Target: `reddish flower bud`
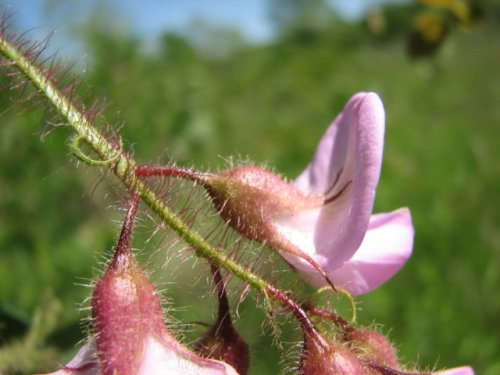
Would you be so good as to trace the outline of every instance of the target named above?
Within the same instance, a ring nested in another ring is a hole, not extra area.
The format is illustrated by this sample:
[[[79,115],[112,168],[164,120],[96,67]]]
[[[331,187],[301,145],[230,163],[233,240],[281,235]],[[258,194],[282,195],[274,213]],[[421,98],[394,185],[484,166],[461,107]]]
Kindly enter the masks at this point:
[[[343,111],[331,125],[320,142],[312,161],[293,183],[288,183],[273,173],[254,166],[242,166],[217,174],[207,174],[199,179],[208,191],[222,218],[243,235],[251,239],[267,244],[276,250],[313,286],[320,287],[327,284],[340,286],[353,294],[362,294],[374,289],[398,272],[411,254],[413,243],[413,228],[408,208],[384,214],[372,215],[372,211],[382,160],[385,113],[380,97],[373,93],[359,93],[350,99]]]
[[[374,361],[382,365],[390,367],[394,369],[399,369],[400,367],[395,350],[391,342],[383,335],[375,331],[367,329],[352,329],[348,334],[348,340],[353,349],[360,359]]]
[[[363,365],[356,356],[349,348],[339,343],[334,343],[317,333],[315,335],[305,334],[304,349],[299,369],[299,375],[336,375],[340,374],[359,375],[369,374]]]
[[[204,357],[219,360],[229,364],[236,369],[239,375],[246,375],[249,367],[249,351],[248,346],[236,330],[231,319],[229,305],[224,285],[219,268],[212,266],[212,270],[214,277],[214,282],[217,288],[219,304],[218,309],[218,316],[216,322],[208,331],[203,338],[198,341],[196,345],[196,352]]]
[[[216,208],[223,220],[245,237],[268,245],[282,254],[289,254],[304,261],[316,270],[329,284],[333,286],[322,267],[310,255],[295,244],[279,229],[278,222],[280,218],[290,218],[303,212],[317,209],[323,205],[323,197],[316,195],[308,195],[304,194],[292,185],[287,183],[278,176],[264,169],[254,166],[241,166],[221,173],[210,175],[203,182]]]
[[[131,232],[138,203],[137,196],[127,215],[113,259],[103,277],[97,284],[92,297],[92,315],[94,324],[95,338],[85,345],[67,365],[51,375],[158,375],[162,374],[196,375],[200,374],[221,375],[238,375],[230,365],[221,362],[200,357],[179,343],[166,329],[160,299],[154,287],[133,257],[131,250]]]
[[[334,342],[323,336],[317,329],[307,313],[299,303],[282,291],[270,285],[266,289],[267,293],[282,303],[297,319],[303,332],[304,338],[303,351],[298,371],[299,375],[326,375],[343,374],[358,375],[367,374],[363,365],[351,350],[349,346],[342,342]]]

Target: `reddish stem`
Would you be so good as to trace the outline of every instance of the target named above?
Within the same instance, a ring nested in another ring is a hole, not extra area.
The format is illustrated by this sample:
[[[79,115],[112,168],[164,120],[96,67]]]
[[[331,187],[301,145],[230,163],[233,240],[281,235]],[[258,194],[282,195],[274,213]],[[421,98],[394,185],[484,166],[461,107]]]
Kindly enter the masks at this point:
[[[337,314],[331,311],[326,310],[315,307],[312,305],[304,305],[303,308],[312,315],[317,316],[323,319],[327,319],[331,321],[347,333],[351,332],[355,329],[347,321]]]
[[[312,337],[320,335],[313,323],[309,317],[300,304],[293,299],[284,292],[270,284],[266,288],[267,293],[279,301],[283,305],[289,309],[295,316],[298,320],[304,332],[305,336]]]
[[[135,171],[138,176],[145,177],[175,177],[189,180],[197,182],[203,184],[208,176],[211,175],[208,173],[195,171],[195,170],[165,167],[161,166],[136,166]]]
[[[230,320],[230,311],[229,304],[226,293],[225,289],[224,280],[223,282],[222,277],[219,266],[212,264],[211,269],[213,276],[215,286],[216,285],[218,296],[219,303],[218,316],[218,321],[221,327],[225,321]]]

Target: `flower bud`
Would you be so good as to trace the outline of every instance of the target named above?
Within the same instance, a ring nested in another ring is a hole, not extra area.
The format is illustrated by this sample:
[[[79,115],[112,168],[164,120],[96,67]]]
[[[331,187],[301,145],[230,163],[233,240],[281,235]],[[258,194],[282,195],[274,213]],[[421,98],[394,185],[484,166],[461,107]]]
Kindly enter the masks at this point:
[[[248,346],[236,330],[232,322],[230,314],[229,305],[223,281],[220,274],[220,270],[213,265],[212,270],[218,293],[218,316],[215,323],[201,339],[197,342],[195,350],[197,353],[204,357],[223,361],[235,368],[239,375],[246,375],[249,367],[249,351]]]
[[[306,263],[319,274],[333,287],[324,270],[308,253],[296,245],[280,229],[278,223],[281,218],[290,218],[303,212],[319,208],[324,203],[321,196],[304,194],[293,185],[289,184],[278,176],[262,168],[254,166],[240,166],[218,174],[214,174],[204,180],[204,185],[222,219],[242,235],[248,238],[268,245],[282,254],[287,254]]]
[[[266,292],[282,303],[297,319],[303,332],[304,338],[303,350],[298,371],[299,375],[328,375],[341,374],[358,375],[367,374],[363,365],[351,350],[349,346],[342,342],[332,341],[325,337],[319,332],[307,313],[301,305],[286,293],[268,284]]]
[[[287,183],[278,176],[262,168],[254,166],[240,166],[215,175],[207,180],[205,186],[222,218],[239,232],[248,238],[273,245],[278,245],[281,249],[285,244],[278,243],[285,240],[278,238],[271,221],[273,217],[282,215],[284,216],[291,215],[306,209],[321,206],[323,200],[318,196],[308,196],[302,193],[292,185]]]
[[[92,297],[92,314],[95,337],[80,350],[70,363],[51,375],[67,375],[71,374],[92,375],[157,375],[164,374],[195,375],[199,374],[222,375],[238,375],[231,366],[221,362],[200,357],[195,354],[178,342],[166,329],[160,299],[154,287],[133,257],[131,250],[131,236],[133,223],[138,204],[137,196],[127,214],[113,259],[104,275],[97,284]]]
[[[299,371],[299,375],[336,375],[340,374],[359,375],[363,375],[368,373],[363,365],[353,352],[341,343],[335,343],[323,337],[318,332],[315,335],[305,334],[304,346]]]
[[[348,340],[353,349],[353,352],[357,353],[359,358],[376,362],[384,366],[390,367],[394,369],[398,369],[400,368],[395,349],[390,341],[383,335],[375,331],[367,329],[353,329],[348,334]]]

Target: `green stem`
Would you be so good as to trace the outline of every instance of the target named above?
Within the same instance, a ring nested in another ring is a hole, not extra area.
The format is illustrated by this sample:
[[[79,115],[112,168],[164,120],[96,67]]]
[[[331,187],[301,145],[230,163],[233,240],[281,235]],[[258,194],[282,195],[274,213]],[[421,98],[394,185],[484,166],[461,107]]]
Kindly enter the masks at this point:
[[[52,81],[48,79],[44,71],[33,63],[20,51],[5,39],[5,35],[0,34],[0,53],[16,67],[37,89],[53,106],[57,112],[64,118],[77,134],[75,140],[75,144],[83,140],[88,144],[104,163],[88,163],[92,165],[104,165],[111,169],[121,182],[130,190],[135,190],[144,202],[168,225],[185,241],[195,249],[196,255],[204,258],[217,265],[225,268],[234,275],[261,292],[266,293],[269,283],[234,261],[211,245],[197,232],[191,228],[178,216],[145,184],[139,179],[135,172],[136,162],[119,147],[114,145],[98,130],[94,126],[87,116],[75,106],[73,102],[61,93]]]

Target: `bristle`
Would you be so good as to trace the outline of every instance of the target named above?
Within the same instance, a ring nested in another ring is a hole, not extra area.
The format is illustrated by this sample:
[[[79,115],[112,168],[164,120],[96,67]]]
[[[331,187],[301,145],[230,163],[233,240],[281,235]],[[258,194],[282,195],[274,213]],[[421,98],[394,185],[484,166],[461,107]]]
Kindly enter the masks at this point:
[[[83,91],[80,86],[81,78],[75,78],[75,67],[76,61],[60,61],[56,53],[47,54],[47,50],[54,33],[49,33],[42,41],[34,42],[29,39],[29,31],[22,33],[11,32],[13,12],[5,8],[0,20],[0,36],[12,46],[22,58],[28,60],[29,64],[39,73],[38,86],[43,82],[57,89],[59,95],[64,98],[65,103],[76,109],[87,122],[94,125],[98,123],[107,124],[102,115],[103,111],[106,107],[104,103],[98,102],[86,107],[85,102],[93,96],[88,92],[88,98],[82,98]],[[0,69],[4,70],[8,81],[0,90],[9,90],[9,96],[17,95],[11,99],[12,106],[16,106],[16,111],[21,114],[25,111],[32,108],[43,108],[53,119],[46,120],[46,126],[41,132],[42,139],[48,136],[53,128],[68,124],[61,118],[66,115],[62,113],[64,106],[56,107],[48,104],[47,99],[38,89],[34,89],[29,79],[17,67],[7,62],[1,61]],[[105,137],[117,134],[110,128],[105,125],[100,127]]]
[[[287,347],[283,351],[281,356],[280,363],[283,369],[281,374],[297,374],[300,364],[302,354],[303,346],[303,341],[296,341],[294,342],[288,343]]]

